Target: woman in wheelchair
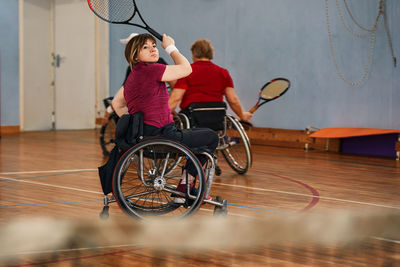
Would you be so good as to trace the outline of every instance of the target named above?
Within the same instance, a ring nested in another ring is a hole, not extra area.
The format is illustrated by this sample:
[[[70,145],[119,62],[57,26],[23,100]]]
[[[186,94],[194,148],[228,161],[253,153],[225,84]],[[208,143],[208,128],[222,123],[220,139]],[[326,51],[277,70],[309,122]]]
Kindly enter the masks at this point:
[[[118,116],[126,114],[132,114],[140,112],[144,114],[143,136],[157,136],[176,141],[185,145],[191,149],[202,147],[212,153],[214,152],[218,144],[218,136],[213,130],[206,128],[202,128],[182,130],[175,127],[171,111],[168,104],[169,96],[165,82],[172,81],[185,77],[191,73],[192,69],[189,62],[179,51],[175,46],[173,38],[164,34],[161,45],[171,57],[176,65],[168,65],[158,64],[159,52],[157,48],[156,40],[151,34],[139,34],[131,39],[125,47],[125,57],[131,67],[131,72],[123,86],[119,89],[112,102],[113,107]],[[196,181],[197,169],[190,163],[184,167],[181,180],[177,186],[177,191],[185,192],[187,187],[186,182],[191,185]],[[196,155],[202,165],[207,161],[207,157],[200,154]],[[175,196],[174,203],[184,203],[186,198]]]

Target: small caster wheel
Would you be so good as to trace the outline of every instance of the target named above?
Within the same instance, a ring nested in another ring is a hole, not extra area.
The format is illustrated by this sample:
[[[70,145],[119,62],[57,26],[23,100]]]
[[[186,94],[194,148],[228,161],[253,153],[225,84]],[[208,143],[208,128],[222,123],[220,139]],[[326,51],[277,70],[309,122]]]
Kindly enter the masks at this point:
[[[217,165],[215,165],[215,174],[216,176],[220,176],[222,172],[219,166]]]
[[[104,220],[108,219],[109,215],[109,206],[104,206],[103,209],[99,215],[100,219]]]
[[[226,216],[227,214],[227,201],[222,199],[220,196],[217,196],[215,200],[223,205],[222,207],[218,206],[215,206],[214,211],[214,216]]]

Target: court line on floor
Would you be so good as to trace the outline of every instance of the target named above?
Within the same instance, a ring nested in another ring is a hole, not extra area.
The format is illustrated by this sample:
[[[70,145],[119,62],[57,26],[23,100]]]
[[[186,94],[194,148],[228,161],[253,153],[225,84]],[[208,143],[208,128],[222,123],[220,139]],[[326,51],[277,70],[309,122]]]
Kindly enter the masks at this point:
[[[86,201],[82,201],[62,202],[55,202],[37,203],[17,204],[4,205],[0,205],[0,208],[14,207],[27,206],[31,206],[52,205],[72,204],[93,203],[102,203],[105,201],[103,200],[90,200]],[[273,212],[271,213],[288,214],[285,212],[278,211],[267,209],[265,209],[248,206],[233,204],[226,203],[229,206],[237,207],[241,208],[252,209],[262,211]],[[229,212],[229,215],[232,215],[242,217],[247,217],[251,218],[253,216],[251,216],[240,214]],[[200,208],[200,210],[211,212],[215,211],[214,210],[205,208]],[[71,188],[71,190],[75,190],[75,188]],[[20,181],[22,180],[17,180]]]
[[[103,195],[103,193],[95,191],[87,190],[76,188],[64,186],[55,185],[39,182],[35,181],[31,181],[27,180],[19,179],[4,177],[0,177],[0,179],[5,180],[20,182],[24,182],[25,183],[41,185],[45,186],[58,188],[72,190],[89,193],[99,194]]]
[[[319,193],[316,189],[311,186],[300,181],[292,178],[280,175],[278,175],[274,173],[263,171],[255,169],[254,171],[257,172],[273,176],[293,182],[305,188],[311,192],[312,196],[312,198],[308,205],[299,211],[300,212],[304,212],[316,206],[319,201]]]
[[[396,166],[380,165],[382,164],[374,163],[368,163],[353,161],[348,160],[344,159],[329,159],[322,157],[311,157],[309,155],[305,156],[295,156],[297,155],[289,156],[284,156],[281,154],[274,153],[274,154],[269,153],[261,151],[259,151],[255,152],[264,155],[266,155],[276,157],[287,157],[296,159],[300,158],[308,160],[317,160],[331,162],[336,162],[348,164],[361,165],[377,167],[390,168],[395,169],[399,169],[400,167]],[[316,152],[319,153],[323,153],[322,151],[320,152]],[[314,153],[312,152],[305,152],[308,153]]]
[[[62,202],[57,202],[37,203],[20,204],[0,205],[0,208],[16,207],[27,206],[33,206],[50,205],[71,204],[99,203],[103,203],[105,201],[101,200],[95,200],[91,201],[90,200],[86,201],[82,201]],[[241,205],[233,204],[228,204],[230,203],[226,204],[229,206],[255,210],[271,212],[272,213],[284,214],[288,214],[290,213],[278,211],[253,207]],[[228,215],[231,215],[241,217],[253,218],[253,216],[251,216],[235,213],[229,212]],[[214,212],[214,209],[201,208],[199,209],[205,211],[210,212]]]
[[[23,174],[44,173],[50,173],[67,172],[65,173],[55,174],[58,175],[62,175],[80,172],[89,171],[94,171],[97,169],[79,169],[75,170],[64,170],[56,171],[58,170],[41,171],[43,172],[37,171],[13,172],[3,173],[4,174]],[[271,174],[281,178],[297,183],[311,191],[312,195],[319,196],[319,194],[315,189],[310,186],[296,180],[290,179],[292,178],[277,176],[279,175]],[[317,198],[312,198],[311,202],[305,207],[298,212],[303,212],[308,210],[315,206],[317,203],[319,199]],[[256,208],[242,205],[238,205],[234,204],[232,206],[237,205],[235,206],[245,208],[252,209],[256,209],[269,212],[280,213],[284,213],[279,211],[274,211],[267,209]],[[46,176],[24,177],[17,179],[18,180],[22,180],[38,178],[53,176],[51,175],[46,175]],[[262,171],[257,171],[260,172]]]
[[[31,206],[50,205],[71,204],[93,203],[102,203],[105,201],[101,200],[95,200],[91,201],[90,200],[86,201],[82,201],[62,202],[56,202],[38,203],[18,204],[4,205],[0,205],[0,208],[14,207],[27,206]],[[242,208],[253,209],[263,211],[268,211],[273,213],[288,214],[284,212],[283,212],[266,209],[257,208],[253,207],[240,205],[232,204],[226,204],[229,206],[233,206]],[[228,215],[231,216],[245,217],[249,218],[253,218],[255,216],[252,216],[241,214],[229,212]],[[210,212],[214,212],[214,210],[212,209],[204,208],[200,208],[200,210]]]
[[[23,180],[34,179],[38,178],[53,177],[67,175],[82,173],[87,172],[89,171],[73,171],[75,172],[58,173],[54,174],[39,175],[35,176],[21,177],[16,178],[14,179]]]
[[[47,205],[51,205],[70,204],[81,204],[90,203],[94,203],[105,202],[102,200],[89,200],[85,201],[79,201],[61,202],[55,202],[37,203],[18,204],[2,205],[0,205],[0,208],[14,207],[25,206],[36,206]]]
[[[247,206],[235,204],[229,203],[226,204],[229,206],[243,208],[251,209],[261,211],[265,211],[273,213],[284,214],[290,214],[289,212],[275,211],[277,210],[266,209],[254,207]],[[230,214],[229,212],[228,214]]]
[[[252,187],[250,187],[238,185],[227,184],[223,183],[213,182],[214,186],[216,184],[223,186],[227,186],[241,188],[254,190],[259,191],[263,191],[275,193],[279,193],[298,196],[302,196],[321,199],[325,200],[329,200],[357,204],[373,206],[387,208],[395,209],[399,209],[400,211],[400,207],[386,205],[373,203],[357,201],[343,199],[328,197],[309,195],[311,194],[298,193],[285,191],[268,189]]]
[[[72,190],[77,191],[86,192],[104,195],[100,192],[98,192],[86,190],[70,187],[61,186],[53,185],[45,183],[33,181],[29,181],[21,179],[10,178],[6,177],[0,177],[0,179],[13,181],[18,182],[23,182],[33,184],[64,189]],[[4,205],[0,205],[0,207],[4,208],[5,207],[28,206],[33,205],[47,205],[66,204],[70,204],[99,202],[103,202],[103,200],[100,200],[96,201],[91,201],[69,202],[64,202],[42,203],[30,203],[26,204]],[[255,208],[255,207],[241,205],[233,204],[226,204],[229,206],[234,206],[242,208],[253,209],[270,212],[277,213],[281,213],[283,214],[285,212],[276,211],[268,209]],[[230,213],[230,215],[240,216],[244,217],[248,217],[246,215],[236,214]],[[212,211],[214,211],[209,209],[201,208],[203,210]]]
[[[365,202],[349,200],[330,197],[318,196],[308,194],[291,192],[285,191],[268,189],[253,187],[244,186],[213,182],[215,184],[225,186],[241,188],[254,190],[258,191],[262,191],[292,195],[310,197],[314,199],[320,199],[327,200],[357,204],[363,205],[380,207],[387,208],[396,209],[400,210],[400,207],[386,205],[374,203]],[[17,179],[4,177],[0,177],[0,179],[4,179],[8,180],[24,182],[35,184],[37,183],[46,186],[56,187],[65,189],[74,190],[92,193],[99,194],[103,194],[100,192],[98,192],[80,189],[70,187],[66,187],[53,185],[37,182],[26,181],[21,179]],[[39,171],[32,171],[16,172],[0,173],[0,174],[16,174],[37,173],[47,173],[54,172],[52,173],[64,172],[68,172],[91,171],[97,171],[97,169],[76,169],[74,170],[61,170]]]
[[[73,170],[50,170],[42,171],[31,171],[13,172],[1,172],[0,175],[10,175],[27,174],[46,173],[64,173],[62,172],[69,173],[79,172],[90,171],[96,171],[99,169],[75,169]]]

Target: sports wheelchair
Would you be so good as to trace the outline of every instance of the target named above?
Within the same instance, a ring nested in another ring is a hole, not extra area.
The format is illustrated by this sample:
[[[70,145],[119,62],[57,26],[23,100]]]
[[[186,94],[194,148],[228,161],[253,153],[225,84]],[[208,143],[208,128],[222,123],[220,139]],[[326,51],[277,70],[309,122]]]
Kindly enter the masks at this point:
[[[127,214],[135,218],[144,219],[151,217],[186,217],[195,213],[203,203],[214,204],[214,215],[227,215],[227,201],[218,196],[214,199],[209,196],[214,174],[215,164],[213,156],[203,148],[190,149],[180,143],[164,138],[153,137],[149,138],[140,136],[137,143],[126,151],[120,158],[113,172],[112,185],[112,196],[108,197],[107,191],[105,191],[104,206],[100,216],[103,220],[109,217],[109,204],[116,201],[121,209]],[[186,174],[186,187],[185,192],[178,191],[177,186],[180,182],[185,165],[193,165],[198,174],[194,182],[190,183]],[[204,155],[207,159],[206,163],[202,166],[195,154]],[[180,203],[175,202],[175,198],[180,198]],[[116,135],[118,141],[118,124]]]
[[[206,102],[202,103],[193,103],[188,107],[183,110],[174,117],[175,125],[183,129],[188,128],[195,128],[206,127],[215,130],[219,136],[219,143],[216,154],[221,153],[230,167],[239,174],[245,174],[252,164],[252,154],[250,141],[241,123],[234,117],[226,113],[227,106],[225,102]],[[216,175],[220,175],[221,171],[217,164],[216,167]]]

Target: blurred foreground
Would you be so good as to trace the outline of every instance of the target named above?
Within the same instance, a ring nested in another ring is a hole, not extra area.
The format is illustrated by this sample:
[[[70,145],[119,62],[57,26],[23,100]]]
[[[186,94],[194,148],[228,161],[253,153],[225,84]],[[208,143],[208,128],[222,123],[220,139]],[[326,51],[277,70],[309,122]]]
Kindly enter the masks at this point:
[[[324,214],[305,214],[289,216],[272,216],[259,218],[195,217],[184,220],[166,220],[136,221],[129,218],[122,220],[93,221],[83,220],[58,220],[50,218],[36,218],[14,220],[0,227],[0,263],[10,265],[77,266],[123,266],[166,266],[181,265],[256,266],[268,264],[319,266],[330,263],[349,266],[391,266],[400,265],[400,213],[378,213],[335,212]]]

